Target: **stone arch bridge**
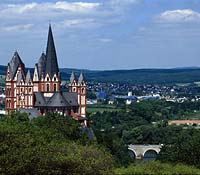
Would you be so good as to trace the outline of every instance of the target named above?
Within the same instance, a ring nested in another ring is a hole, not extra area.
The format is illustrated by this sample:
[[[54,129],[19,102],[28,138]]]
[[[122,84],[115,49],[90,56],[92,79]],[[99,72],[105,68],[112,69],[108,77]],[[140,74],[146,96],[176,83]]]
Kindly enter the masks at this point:
[[[135,159],[141,159],[145,158],[150,159],[155,159],[157,155],[158,155],[160,151],[162,146],[163,146],[162,144],[156,145],[132,145],[132,144],[128,146],[129,151],[130,149],[131,156]]]

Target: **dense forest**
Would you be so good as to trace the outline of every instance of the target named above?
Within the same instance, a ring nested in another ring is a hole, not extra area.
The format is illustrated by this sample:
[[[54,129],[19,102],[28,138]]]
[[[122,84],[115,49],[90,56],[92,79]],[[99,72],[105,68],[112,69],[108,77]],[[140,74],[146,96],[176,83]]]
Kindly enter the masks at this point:
[[[51,174],[67,174],[71,175],[88,174],[112,174],[112,171],[114,162],[111,156],[105,149],[100,147],[94,143],[90,143],[90,141],[87,137],[87,132],[82,132],[78,123],[70,117],[66,117],[55,114],[49,114],[44,117],[39,117],[30,121],[26,114],[14,113],[9,116],[2,117],[0,121],[0,141],[1,145],[0,150],[0,174]]]
[[[91,129],[82,129],[78,122],[69,117],[65,117],[57,114],[50,113],[45,116],[41,116],[30,120],[26,114],[20,113],[14,113],[0,118],[0,174],[67,174],[72,175],[85,174],[89,175],[124,174],[200,174],[200,153],[199,149],[200,143],[200,131],[194,126],[188,127],[168,125],[168,120],[188,116],[196,110],[200,110],[200,102],[192,103],[173,103],[162,101],[145,101],[147,102],[135,103],[129,106],[116,106],[121,109],[115,112],[91,113],[87,115],[90,122],[90,126],[95,134],[94,138],[88,137],[91,133]],[[140,162],[133,160],[129,155],[128,144],[164,144],[156,161],[150,162]]]
[[[97,138],[97,142],[103,145],[109,149],[112,155],[114,155],[119,164],[124,165],[128,165],[130,162],[129,158],[125,156],[127,153],[127,144],[164,144],[164,146],[161,150],[161,154],[158,158],[160,161],[183,163],[200,167],[199,161],[200,159],[200,151],[197,150],[200,145],[200,130],[195,126],[182,126],[168,125],[168,120],[179,119],[192,119],[194,113],[196,114],[195,117],[200,118],[197,114],[200,109],[200,102],[193,102],[177,103],[162,101],[143,101],[145,102],[135,103],[129,106],[117,106],[121,108],[121,111],[108,112],[100,112],[88,114],[90,116],[91,124]]]

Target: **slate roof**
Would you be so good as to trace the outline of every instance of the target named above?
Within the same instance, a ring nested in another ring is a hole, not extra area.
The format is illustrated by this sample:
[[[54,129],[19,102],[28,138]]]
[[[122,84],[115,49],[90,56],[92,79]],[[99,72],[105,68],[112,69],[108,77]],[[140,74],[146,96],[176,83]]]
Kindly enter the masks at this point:
[[[70,106],[63,96],[59,91],[58,93],[54,93],[54,94],[48,101],[46,105],[50,107],[61,107]]]
[[[81,131],[87,134],[89,139],[94,139],[95,137],[95,135],[93,129],[90,127],[83,127],[82,126]]]
[[[81,73],[79,77],[78,82],[81,83],[84,81],[85,83],[85,79],[82,72]]]
[[[21,108],[17,110],[22,113],[27,113],[30,120],[32,120],[32,119],[37,117],[38,115],[38,110],[35,108],[29,109],[25,109]]]
[[[25,83],[28,84],[30,82],[31,78],[30,70],[29,69],[26,75],[26,78]]]
[[[75,106],[79,106],[78,104],[77,93],[65,92],[55,92],[50,98],[48,97],[44,97],[44,93],[40,92],[36,92],[35,95],[35,107],[64,107]]]
[[[78,106],[78,99],[77,98],[78,96],[76,92],[64,92],[62,93],[64,97],[71,107],[72,106]]]
[[[39,60],[37,65],[38,69],[38,74],[40,80],[42,75],[43,74],[45,73],[46,65],[46,56],[43,52]]]
[[[51,78],[52,78],[55,73],[58,75],[59,70],[58,65],[56,52],[53,36],[51,26],[49,26],[48,39],[47,43],[46,56],[46,73],[45,71],[46,75],[48,73]]]
[[[10,77],[12,81],[14,77],[18,67],[20,64],[22,67],[23,72],[25,70],[25,66],[20,57],[17,51],[16,50],[10,62],[8,63],[10,67]]]
[[[46,101],[44,96],[43,93],[37,92],[34,93],[35,97],[35,106],[39,107],[42,106],[46,106]]]
[[[74,72],[72,71],[70,78],[70,82],[73,83],[75,81],[73,80],[77,80],[76,79]]]

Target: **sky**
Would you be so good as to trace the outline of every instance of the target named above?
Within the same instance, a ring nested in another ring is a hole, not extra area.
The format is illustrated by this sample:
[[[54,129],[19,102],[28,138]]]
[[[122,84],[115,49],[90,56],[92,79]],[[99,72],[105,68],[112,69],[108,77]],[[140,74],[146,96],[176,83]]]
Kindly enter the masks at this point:
[[[61,68],[73,68],[97,70],[129,69],[152,68],[200,67],[200,0],[67,0],[0,0],[0,65],[6,65],[10,61],[15,51],[18,51],[26,67],[33,67],[38,60],[42,52],[46,50],[47,36],[49,23],[51,23],[56,47],[59,66]]]

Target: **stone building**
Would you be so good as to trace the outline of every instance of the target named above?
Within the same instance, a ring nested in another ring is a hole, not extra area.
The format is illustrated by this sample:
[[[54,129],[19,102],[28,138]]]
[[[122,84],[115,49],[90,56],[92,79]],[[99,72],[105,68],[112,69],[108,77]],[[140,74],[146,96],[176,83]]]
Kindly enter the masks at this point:
[[[74,118],[83,122],[86,124],[86,82],[82,72],[77,80],[73,71],[70,78],[70,79],[68,92],[61,92],[60,85],[61,79],[58,64],[55,46],[51,26],[49,26],[48,39],[47,44],[46,53],[42,53],[39,59],[38,63],[35,64],[33,76],[30,71],[26,71],[25,66],[20,57],[17,50],[11,60],[8,64],[6,73],[5,86],[6,93],[5,104],[5,108],[7,112],[12,111],[20,110],[25,111],[37,111],[36,114],[39,115],[43,115],[48,112],[57,112],[62,114],[66,116],[70,115]]]

